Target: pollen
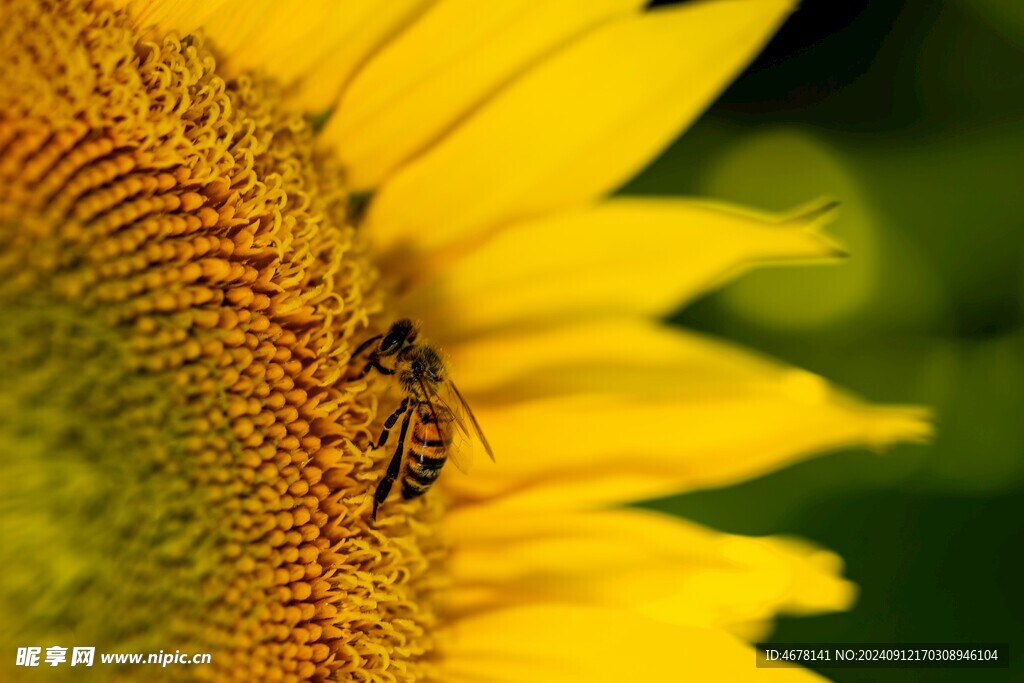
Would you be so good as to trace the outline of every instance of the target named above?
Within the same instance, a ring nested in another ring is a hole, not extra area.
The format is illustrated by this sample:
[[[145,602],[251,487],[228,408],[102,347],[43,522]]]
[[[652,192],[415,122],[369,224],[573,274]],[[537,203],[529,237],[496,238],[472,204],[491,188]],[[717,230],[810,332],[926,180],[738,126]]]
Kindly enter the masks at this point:
[[[371,496],[387,454],[369,451],[383,388],[347,378],[351,350],[363,339],[370,316],[385,314],[363,238],[352,220],[339,166],[329,157],[315,156],[311,123],[283,107],[273,84],[251,75],[229,80],[217,75],[216,48],[199,36],[139,34],[124,16],[91,3],[0,0],[0,420],[0,543],[18,565],[0,591],[1,640],[7,651],[28,645],[96,646],[97,651],[211,653],[209,666],[126,669],[118,675],[187,680],[288,681],[312,680],[421,681],[437,678],[433,658],[440,597],[445,592],[443,543],[436,536],[441,496],[396,505],[375,526],[369,518]]]

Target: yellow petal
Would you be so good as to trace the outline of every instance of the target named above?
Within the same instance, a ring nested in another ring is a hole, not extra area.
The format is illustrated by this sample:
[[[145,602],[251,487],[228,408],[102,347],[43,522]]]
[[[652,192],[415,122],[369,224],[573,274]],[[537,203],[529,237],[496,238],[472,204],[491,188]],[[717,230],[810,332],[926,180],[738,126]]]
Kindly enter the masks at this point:
[[[311,0],[300,3],[285,3],[272,0],[248,0],[244,3],[232,0],[223,4],[203,22],[203,30],[210,39],[221,60],[220,68],[227,74],[236,74],[249,70],[264,72],[286,86],[293,86],[287,98],[289,105],[318,112],[331,106],[342,86],[372,51],[402,27],[416,11],[429,4],[426,0],[405,0],[384,4],[373,3],[368,0]]]
[[[503,505],[553,509],[650,498],[680,491],[731,484],[769,472],[822,451],[864,444],[880,446],[898,441],[923,441],[930,434],[925,414],[915,408],[878,407],[824,400],[818,405],[802,405],[785,396],[753,395],[746,398],[711,397],[706,401],[674,401],[605,397],[573,397],[535,400],[499,410],[476,409],[499,463],[480,465],[471,477],[447,478],[446,485],[468,500],[501,496]]]
[[[434,0],[389,0],[383,3],[376,0],[345,0],[332,15],[331,22],[321,27],[324,35],[317,37],[316,48],[323,56],[310,68],[306,69],[290,93],[289,104],[311,112],[320,112],[331,108],[353,76],[381,46],[401,32],[432,4]]]
[[[246,48],[248,37],[265,23],[267,19],[280,13],[280,5],[275,9],[275,0],[231,0],[223,3],[202,22],[203,31],[212,43],[213,47],[221,57],[229,57],[238,50]]]
[[[491,0],[483,4],[473,0],[443,0],[375,57],[353,81],[321,137],[321,142],[334,148],[348,168],[350,185],[358,190],[372,187],[396,166],[448,131],[453,124],[507,81],[550,51],[609,17],[642,7],[641,0],[575,0],[539,3],[534,0]]]
[[[194,32],[224,4],[239,4],[228,0],[112,0],[112,6],[119,8],[127,8],[136,24],[141,27],[152,26],[165,33],[176,33],[181,36]]]
[[[750,383],[751,373],[772,373],[772,366],[741,354],[711,339],[642,318],[630,317],[598,320],[538,329],[531,328],[478,337],[443,346],[450,357],[454,378],[464,394],[474,398],[476,394],[497,393],[503,401],[512,401],[524,395],[535,397],[568,393],[627,391],[644,395],[700,396],[719,392],[728,377],[735,383]],[[675,385],[662,380],[666,371],[686,379],[684,383]],[[642,383],[644,373],[649,380]]]
[[[745,395],[754,391],[789,391],[782,382],[792,382],[791,377],[809,377],[811,382],[820,382],[812,374],[785,370],[778,365],[708,337],[645,319],[618,318],[538,329],[532,329],[479,337],[445,347],[453,368],[453,375],[463,392],[483,407],[497,399],[501,404],[565,395],[609,395],[678,400],[699,400],[704,397]]]
[[[237,7],[231,6],[216,14],[207,24],[206,30],[226,59],[219,66],[226,73],[235,74],[250,70],[262,71],[284,84],[290,83],[308,70],[334,46],[338,39],[332,29],[342,23],[350,10],[348,4],[337,0],[304,0],[300,3],[284,2],[272,2],[256,23],[252,23],[254,8],[251,2],[247,3],[248,9],[241,13]],[[247,26],[239,26],[239,20],[244,20]]]
[[[720,0],[649,12],[600,27],[552,56],[509,86],[470,117],[444,141],[386,181],[368,212],[374,238],[385,248],[408,240],[422,247],[448,242],[481,228],[586,203],[621,184],[643,166],[697,116],[762,45],[792,8],[790,0]]]
[[[470,477],[447,477],[443,484],[465,500],[502,497],[501,506],[553,509],[634,500],[695,488],[722,485],[753,477],[823,450],[865,444],[879,449],[898,441],[922,441],[931,433],[926,414],[917,408],[871,406],[838,391],[813,374],[780,366],[710,340],[679,332],[675,360],[658,365],[628,362],[559,373],[551,384],[538,389],[525,382],[524,387],[467,395],[497,455],[497,463],[480,464]]]
[[[453,604],[458,613],[563,599],[571,602],[619,607],[670,623],[727,629],[739,636],[749,635],[752,623],[766,626],[779,613],[803,614],[848,608],[856,591],[852,585],[838,577],[843,563],[836,555],[793,539],[745,537],[718,533],[690,522],[647,511],[619,510],[557,515],[536,513],[508,516],[500,525],[473,515],[460,514],[446,520],[445,529],[454,549],[449,564],[455,588]]]
[[[623,610],[559,603],[494,610],[460,620],[438,637],[442,658],[442,680],[458,683],[562,683],[584,681],[591,683],[621,683],[625,681],[728,681],[732,683],[775,681],[821,681],[819,675],[798,668],[756,669],[754,649],[722,631],[665,624]]]
[[[434,266],[442,276],[411,289],[409,301],[398,304],[416,317],[429,320],[452,337],[515,324],[561,321],[610,314],[661,314],[750,266],[769,261],[833,258],[842,252],[817,230],[830,217],[829,204],[816,204],[786,216],[772,217],[710,204],[684,200],[624,198],[607,201],[596,206],[510,226],[463,256],[439,258]]]
[[[318,113],[332,106],[343,86],[371,54],[429,5],[432,0],[393,0],[387,3],[378,3],[371,0],[308,0],[301,3],[285,3],[272,0],[218,0],[211,2],[144,0],[119,1],[128,6],[140,24],[155,24],[161,29],[185,34],[203,28],[221,60],[220,68],[224,73],[235,74],[248,70],[262,71],[285,85],[295,84],[288,97],[289,104]]]

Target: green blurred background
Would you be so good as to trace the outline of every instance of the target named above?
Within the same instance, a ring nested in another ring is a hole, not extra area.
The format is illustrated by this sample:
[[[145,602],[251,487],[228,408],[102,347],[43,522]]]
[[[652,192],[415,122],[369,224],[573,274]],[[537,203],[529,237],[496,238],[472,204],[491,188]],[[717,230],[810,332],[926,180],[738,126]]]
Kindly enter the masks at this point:
[[[861,599],[850,613],[780,620],[773,641],[1010,642],[1012,663],[1024,642],[1024,593],[1020,581],[1024,541],[1024,243],[1021,194],[1024,141],[1024,0],[805,0],[764,54],[700,121],[624,192],[708,196],[769,209],[788,210],[820,195],[842,200],[841,217],[827,230],[846,244],[854,257],[839,266],[760,269],[680,312],[674,319],[815,371],[873,401],[932,405],[939,432],[932,446],[900,446],[881,456],[865,450],[840,451],[737,486],[658,501],[652,505],[733,533],[802,535],[836,551],[847,560],[847,575],[861,587]],[[1023,667],[1004,669],[822,669],[835,681],[1021,681]]]

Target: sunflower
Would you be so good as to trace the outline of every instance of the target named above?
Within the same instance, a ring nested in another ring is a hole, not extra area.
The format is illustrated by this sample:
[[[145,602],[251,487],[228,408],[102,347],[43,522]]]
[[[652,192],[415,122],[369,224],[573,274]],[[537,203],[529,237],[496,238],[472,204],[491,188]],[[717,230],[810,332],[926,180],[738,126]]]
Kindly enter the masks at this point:
[[[401,681],[760,680],[749,640],[766,634],[775,615],[843,609],[854,596],[835,555],[795,539],[738,537],[618,504],[689,489],[730,484],[835,446],[923,439],[930,429],[917,409],[869,406],[812,375],[656,322],[659,315],[754,264],[790,260],[828,260],[840,252],[819,230],[831,211],[824,203],[777,216],[684,199],[605,198],[685,128],[753,56],[792,9],[788,0],[713,0],[654,10],[629,0],[554,2],[439,0],[273,2],[273,0],[0,1],[0,502],[4,561],[0,631],[5,653],[24,646],[94,646],[98,652],[211,652],[210,665],[53,667],[76,680]],[[352,351],[399,317],[411,317],[439,348],[498,454],[467,477],[448,472],[426,496],[406,501],[394,495],[371,520],[372,493],[392,452],[371,447],[401,395],[386,377],[359,377]],[[774,670],[773,677],[808,678],[804,670]]]

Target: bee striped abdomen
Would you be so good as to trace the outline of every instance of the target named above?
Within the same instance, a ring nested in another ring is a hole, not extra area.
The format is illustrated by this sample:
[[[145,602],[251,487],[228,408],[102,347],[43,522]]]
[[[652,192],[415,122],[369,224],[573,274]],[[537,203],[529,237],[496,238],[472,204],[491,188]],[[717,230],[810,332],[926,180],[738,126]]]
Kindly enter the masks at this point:
[[[412,433],[406,458],[406,466],[402,481],[402,491],[404,499],[410,499],[421,495],[427,491],[437,478],[447,459],[447,450],[451,442],[445,431],[437,425],[429,405],[421,404],[417,408],[414,418]]]

